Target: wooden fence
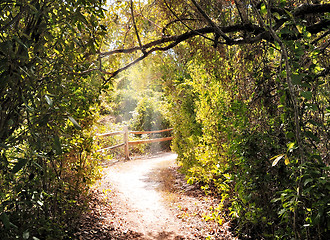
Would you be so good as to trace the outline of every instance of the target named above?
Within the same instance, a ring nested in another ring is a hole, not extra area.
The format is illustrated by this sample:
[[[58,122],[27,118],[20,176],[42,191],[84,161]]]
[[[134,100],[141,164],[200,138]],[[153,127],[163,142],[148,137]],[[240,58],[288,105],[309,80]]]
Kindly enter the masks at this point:
[[[124,146],[125,158],[127,161],[129,158],[129,145],[133,145],[140,144],[157,142],[168,141],[173,139],[173,137],[169,137],[159,138],[140,140],[130,141],[128,139],[129,134],[149,134],[167,132],[173,130],[173,128],[160,130],[150,131],[128,131],[128,127],[124,126],[122,131],[118,131],[101,134],[97,135],[99,137],[105,137],[119,135],[123,134],[123,143],[108,147],[98,150],[98,152],[101,151],[109,150]]]

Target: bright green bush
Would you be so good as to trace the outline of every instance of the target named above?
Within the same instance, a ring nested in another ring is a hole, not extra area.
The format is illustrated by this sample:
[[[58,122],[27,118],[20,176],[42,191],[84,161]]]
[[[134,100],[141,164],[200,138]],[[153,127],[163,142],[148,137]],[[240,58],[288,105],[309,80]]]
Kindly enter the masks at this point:
[[[300,114],[301,123],[305,126],[302,131],[304,138],[299,149],[296,144],[293,106],[290,100],[288,91],[283,91],[279,79],[264,70],[274,67],[273,56],[268,57],[270,61],[261,60],[252,63],[241,59],[245,55],[240,55],[240,63],[234,64],[236,58],[224,59],[216,57],[203,61],[197,54],[194,59],[185,65],[185,77],[177,77],[168,84],[168,89],[172,106],[172,113],[175,130],[174,150],[178,153],[182,169],[190,183],[198,182],[207,193],[217,194],[221,202],[217,211],[226,211],[228,219],[232,220],[235,230],[240,238],[267,239],[326,239],[329,227],[329,170],[327,166],[325,132],[327,124],[321,116],[326,110],[327,104],[323,101],[328,93],[318,93],[319,100],[314,99],[313,104],[318,104],[319,109],[311,109],[306,101],[313,101],[308,94],[302,93],[303,98],[298,99],[301,105]],[[326,90],[327,84],[319,89]],[[220,68],[211,68],[217,64]]]
[[[113,94],[112,99],[108,99],[109,104],[112,110],[111,114],[115,116],[116,116],[117,122],[127,121],[131,120],[133,116],[133,112],[137,106],[139,99],[138,101],[138,96],[134,90],[120,89],[117,90],[117,91],[113,93],[108,93],[112,96]]]
[[[133,117],[131,123],[131,128],[136,131],[147,131],[164,129],[169,128],[169,123],[168,116],[166,116],[166,107],[165,102],[157,101],[156,97],[145,96],[139,101],[133,113]]]

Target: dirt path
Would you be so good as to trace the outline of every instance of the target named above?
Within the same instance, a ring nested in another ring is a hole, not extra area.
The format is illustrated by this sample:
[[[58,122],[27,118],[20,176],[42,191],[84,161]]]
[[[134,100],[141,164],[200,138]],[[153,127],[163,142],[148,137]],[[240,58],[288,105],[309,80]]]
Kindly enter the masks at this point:
[[[218,204],[217,200],[210,197],[206,197],[198,188],[186,184],[182,175],[177,172],[176,159],[176,154],[170,153],[163,153],[157,156],[135,159],[130,161],[113,163],[104,167],[104,176],[95,192],[96,196],[91,207],[93,212],[85,218],[76,236],[80,239],[128,239],[159,240],[164,239],[168,240],[189,239],[234,239],[229,231],[229,223],[225,223],[221,226],[214,221],[205,221],[207,215],[212,215],[212,208],[215,208]],[[90,226],[86,228],[84,222],[88,222]]]
[[[128,208],[120,209],[124,212],[123,217],[132,230],[140,232],[145,236],[151,239],[160,239],[160,236],[166,236],[166,239],[181,239],[182,230],[180,226],[180,221],[168,211],[168,207],[166,206],[161,193],[159,190],[160,182],[156,180],[157,178],[157,173],[163,169],[175,164],[176,154],[171,153],[167,153],[155,157],[124,162],[105,169],[106,174],[102,184],[104,188],[111,183],[115,191],[116,191],[121,203],[125,204]]]

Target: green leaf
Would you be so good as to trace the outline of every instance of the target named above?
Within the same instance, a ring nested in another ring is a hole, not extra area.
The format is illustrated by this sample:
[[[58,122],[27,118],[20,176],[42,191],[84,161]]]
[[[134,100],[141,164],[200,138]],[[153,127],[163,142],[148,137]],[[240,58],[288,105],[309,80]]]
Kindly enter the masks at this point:
[[[7,161],[7,158],[4,153],[3,153],[1,157],[0,156],[0,161],[2,161],[6,167],[7,166],[9,165],[8,159]]]
[[[288,16],[292,19],[294,19],[294,18],[293,14],[289,11],[285,9],[284,10]],[[290,23],[290,25],[291,25],[291,24]]]
[[[10,222],[9,217],[6,213],[3,212],[0,216],[0,219],[5,227],[7,229],[11,227],[18,228],[17,226]]]
[[[272,166],[276,166],[279,161],[285,156],[285,154],[281,154],[276,156],[275,156],[270,159],[271,161],[274,160],[272,164]]]
[[[311,156],[312,158],[318,160],[320,163],[322,161],[322,157],[319,155],[315,154]]]
[[[0,216],[0,218],[6,229],[10,228],[11,225],[9,219],[8,215],[6,213],[2,213]]]
[[[283,35],[290,34],[291,31],[289,31],[291,30],[286,27],[285,27],[281,29],[280,32],[281,37]]]
[[[32,162],[33,164],[34,165],[40,169],[43,170],[43,167],[36,162],[34,161]]]
[[[14,121],[11,119],[8,120],[8,125],[11,126],[14,124]]]
[[[34,108],[29,106],[28,103],[23,95],[22,94],[22,99],[26,107],[29,112],[34,112]]]
[[[77,15],[77,16],[79,19],[81,21],[87,25],[89,24],[89,23],[85,17],[86,16],[82,15],[79,11]]]
[[[48,105],[53,106],[53,100],[47,95],[45,95],[46,103],[47,101]]]
[[[306,131],[305,134],[305,136],[317,142],[321,141],[320,140],[317,136],[310,131]]]
[[[27,159],[19,158],[18,161],[14,167],[13,166],[12,173],[16,174],[14,173],[16,173],[22,169],[26,164],[28,161]]]
[[[286,137],[289,139],[293,139],[295,136],[296,135],[292,132],[286,132]]]
[[[282,209],[277,213],[280,215],[280,216],[284,214],[286,211],[286,209],[284,208]]]
[[[187,184],[191,184],[190,185],[194,183],[194,182],[193,178],[189,178],[187,181]]]
[[[54,148],[56,152],[56,154],[60,155],[62,153],[62,149],[60,140],[58,136],[56,135],[54,138]]]
[[[294,148],[295,143],[293,142],[291,142],[287,144],[288,150],[288,151]]]
[[[77,129],[81,130],[82,129],[80,125],[78,123],[73,117],[69,116],[68,117],[68,118],[74,125]]]
[[[312,104],[306,103],[306,109],[310,110],[311,111],[318,111],[318,108],[316,104]]]
[[[313,179],[309,178],[310,179],[306,179],[304,182],[304,186],[306,186],[308,183],[313,182]]]
[[[297,26],[296,24],[297,30],[298,28],[299,33],[301,33],[305,30],[304,26],[298,24]]]
[[[287,144],[287,152],[293,152],[294,149],[296,149],[295,144],[294,142],[291,142]]]
[[[285,6],[286,4],[286,0],[280,0],[280,2],[281,6]]]
[[[262,4],[261,7],[261,11],[260,9],[261,14],[266,14],[267,12],[267,10],[265,4]]]
[[[38,9],[34,6],[31,4],[27,4],[36,15],[38,13]]]
[[[299,74],[293,74],[291,77],[292,84],[297,85],[301,85],[302,83],[303,76]]]
[[[308,100],[310,100],[312,98],[313,94],[313,93],[309,91],[304,91],[306,92],[302,92],[300,93],[302,97],[303,97]]]
[[[26,49],[28,49],[28,48],[17,36],[13,36],[14,41],[15,40]]]

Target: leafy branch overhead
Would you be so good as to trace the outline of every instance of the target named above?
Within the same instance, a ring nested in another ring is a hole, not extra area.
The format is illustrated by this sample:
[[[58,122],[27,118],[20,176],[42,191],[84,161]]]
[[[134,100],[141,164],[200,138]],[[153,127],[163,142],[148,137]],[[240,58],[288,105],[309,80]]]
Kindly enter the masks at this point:
[[[186,6],[188,9],[185,15],[174,10],[176,3],[169,3],[165,0],[163,7],[167,9],[170,13],[168,19],[162,21],[163,25],[157,39],[151,41],[147,39],[143,39],[147,43],[143,44],[137,31],[142,31],[142,29],[138,29],[134,20],[133,7],[133,3],[131,6],[133,26],[138,40],[138,44],[134,46],[119,48],[109,51],[99,52],[101,58],[119,54],[128,54],[141,52],[141,55],[124,66],[114,71],[102,71],[113,77],[140,61],[144,59],[152,53],[159,51],[166,51],[173,48],[179,44],[198,36],[204,37],[215,47],[222,45],[249,45],[263,41],[273,43],[277,41],[272,32],[286,41],[302,39],[305,34],[309,34],[314,40],[313,44],[317,44],[329,34],[330,22],[329,16],[330,10],[330,3],[316,4],[303,4],[299,6],[288,6],[284,4],[279,4],[275,6],[271,1],[268,3],[258,2],[235,1],[235,3],[225,2],[221,5],[220,13],[217,19],[208,15],[201,5],[194,0],[192,2],[193,6],[187,1],[180,4]],[[229,12],[238,11],[239,14],[235,15],[233,19],[227,19],[222,16],[227,16]],[[325,49],[328,45],[323,46]]]

